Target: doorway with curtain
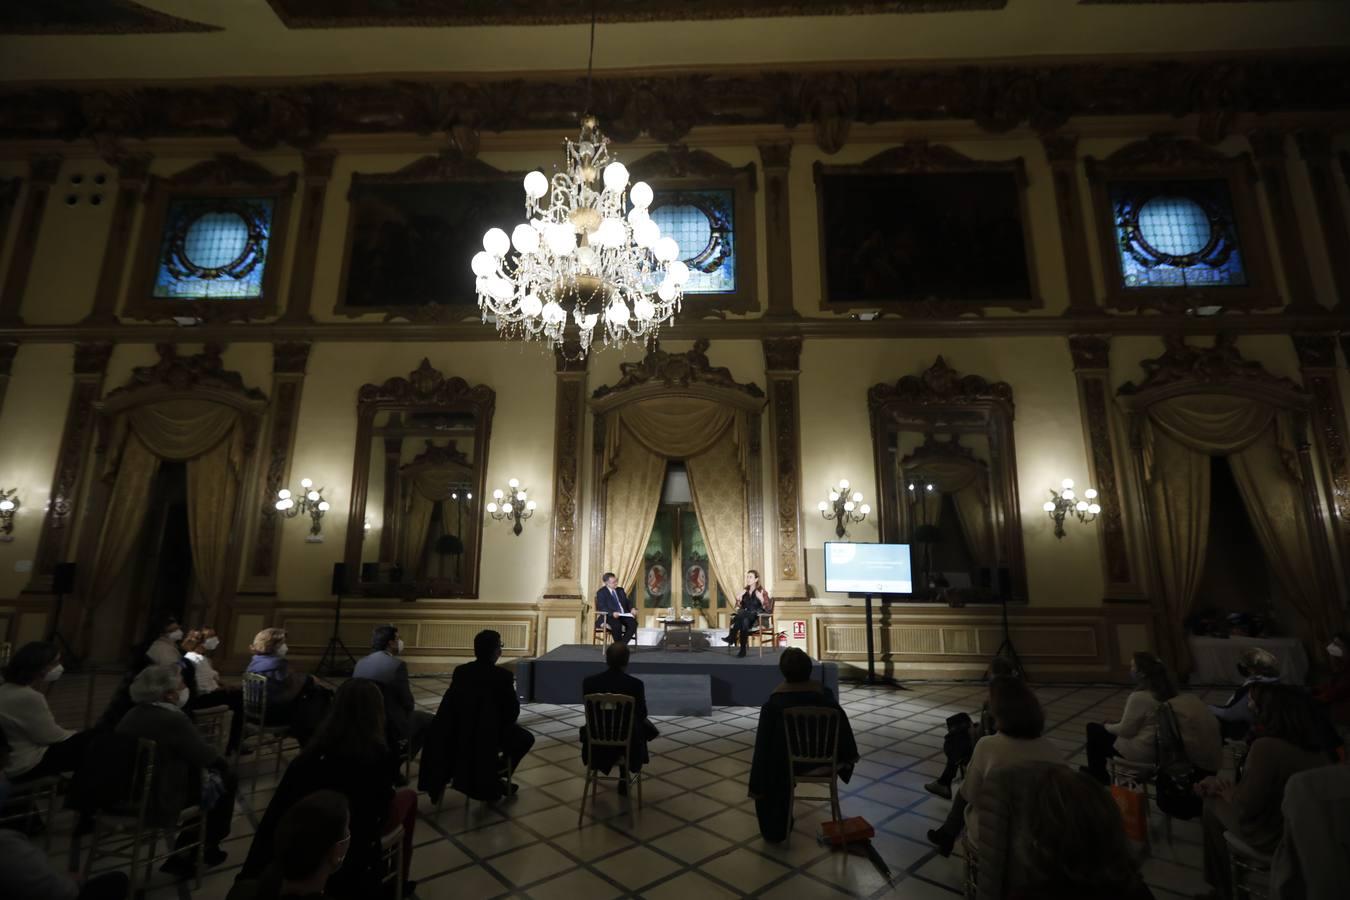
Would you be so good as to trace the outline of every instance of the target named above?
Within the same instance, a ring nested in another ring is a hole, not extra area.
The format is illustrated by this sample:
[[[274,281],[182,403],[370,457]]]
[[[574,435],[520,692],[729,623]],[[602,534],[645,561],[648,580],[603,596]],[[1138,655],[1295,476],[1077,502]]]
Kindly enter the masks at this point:
[[[124,619],[123,645],[134,646],[150,636],[156,625],[169,616],[178,618],[186,630],[202,623],[181,621],[187,616],[194,587],[194,574],[189,531],[186,465],[180,462],[166,462],[154,478],[145,524],[128,582],[130,596],[146,598],[144,603],[130,609]]]
[[[718,583],[693,504],[684,462],[672,461],[668,464],[660,501],[644,553],[639,592],[642,608],[683,615],[704,615],[710,624],[718,622],[718,610],[727,609],[727,596]]]

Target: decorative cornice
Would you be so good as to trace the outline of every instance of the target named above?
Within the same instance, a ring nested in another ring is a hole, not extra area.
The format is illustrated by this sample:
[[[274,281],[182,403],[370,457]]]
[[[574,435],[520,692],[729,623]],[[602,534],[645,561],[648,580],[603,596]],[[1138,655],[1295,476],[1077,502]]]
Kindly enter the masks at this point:
[[[1200,115],[1206,122],[1206,138],[1220,138],[1237,113],[1350,109],[1350,70],[1344,53],[1284,58],[1086,62],[891,67],[833,71],[703,72],[602,77],[595,80],[592,107],[611,136],[623,142],[644,133],[660,141],[679,142],[696,126],[814,123],[821,147],[836,150],[850,123],[967,119],[994,133],[1027,124],[1049,133],[1075,116]],[[265,86],[177,85],[107,89],[27,87],[6,91],[0,104],[0,139],[234,137],[249,148],[266,149],[283,143],[306,149],[336,134],[451,132],[461,150],[473,151],[476,131],[574,130],[577,98],[585,91],[582,78],[513,78],[492,81],[348,81]]]
[[[648,352],[640,362],[620,363],[621,377],[613,386],[606,385],[598,388],[592,394],[592,399],[599,399],[650,383],[658,383],[667,387],[688,387],[695,384],[700,384],[737,391],[756,399],[765,397],[763,392],[756,384],[743,384],[736,381],[728,368],[711,366],[706,353],[710,345],[707,339],[698,339],[691,350],[678,354],[669,353],[656,346]]]
[[[751,190],[755,188],[755,167],[753,163],[738,168],[707,151],[689,148],[685,143],[675,143],[664,150],[651,153],[628,165],[630,176],[635,180],[651,180],[693,178],[730,178],[749,173]]]
[[[366,383],[358,391],[358,404],[363,408],[371,408],[383,404],[405,406],[465,407],[480,410],[491,409],[495,403],[495,393],[485,385],[470,386],[464,379],[457,377],[447,378],[424,358],[421,364],[407,378],[399,377],[390,378],[381,384]]]
[[[361,184],[410,184],[476,180],[498,181],[509,178],[515,178],[515,174],[501,170],[468,155],[455,148],[448,148],[435,155],[425,156],[393,172],[383,173],[352,173],[352,187]]]
[[[765,338],[762,342],[765,360],[766,371],[795,372],[800,371],[800,362],[803,340],[799,335],[779,338]]]
[[[1065,165],[1073,166],[1077,164],[1079,158],[1077,153],[1079,140],[1076,135],[1058,134],[1042,136],[1042,144],[1045,150],[1047,159],[1052,166]]]
[[[100,341],[77,343],[74,348],[73,372],[77,375],[89,375],[104,376],[114,347],[112,342]]]
[[[284,189],[294,184],[295,174],[278,176],[258,163],[227,153],[222,153],[209,160],[205,160],[164,179],[166,184],[176,188],[207,187],[224,187],[244,185],[267,190]]]
[[[246,387],[241,374],[224,368],[222,357],[223,347],[217,344],[207,344],[201,353],[186,357],[178,355],[176,344],[163,343],[155,347],[161,358],[154,365],[134,367],[126,384],[108,393],[106,400],[125,397],[139,391],[152,388],[165,388],[176,391],[206,388],[238,395],[246,401],[266,402],[266,395],[260,390]]]
[[[918,376],[903,376],[894,384],[878,384],[869,389],[868,396],[869,409],[876,410],[895,403],[910,406],[943,406],[993,402],[1012,408],[1013,396],[1011,386],[1005,382],[991,382],[978,375],[962,376],[948,365],[940,354],[933,365]]]
[[[1293,334],[1291,338],[1302,369],[1327,369],[1334,370],[1337,366],[1335,337],[1329,334],[1323,335]]]
[[[1021,158],[1004,161],[977,160],[943,144],[934,144],[924,139],[915,139],[882,151],[853,166],[827,166],[817,163],[817,170],[832,171],[848,170],[909,173],[979,171],[991,168],[1002,169],[1014,164],[1022,172]],[[1025,181],[1024,172],[1021,180]]]
[[[1165,336],[1165,352],[1159,357],[1141,361],[1140,365],[1146,373],[1142,383],[1128,382],[1119,388],[1118,394],[1125,397],[1141,396],[1153,391],[1188,382],[1197,384],[1244,383],[1303,395],[1303,388],[1290,379],[1272,375],[1259,362],[1244,359],[1237,349],[1234,335],[1220,333],[1213,347],[1200,347],[1186,344],[1180,335]]]
[[[1126,169],[1148,167],[1167,169],[1208,168],[1229,163],[1234,158],[1196,141],[1172,135],[1153,135],[1145,139],[1127,144],[1100,161],[1088,156],[1087,161],[1090,171],[1096,167]]]
[[[1069,335],[1069,345],[1075,370],[1096,369],[1107,369],[1109,366],[1110,336],[1092,335]]]
[[[337,5],[328,0],[268,0],[282,22],[291,29],[405,26],[518,26],[574,24],[590,21],[591,6],[576,0],[546,0],[527,4],[472,2],[468,0],[412,0],[395,4],[353,0]],[[600,0],[594,8],[599,21],[607,23],[705,20],[710,19],[922,13],[1003,9],[1008,0],[834,0],[830,2],[808,2],[804,0],[729,0],[725,2],[689,2],[672,4],[661,0]]]
[[[273,348],[273,374],[305,374],[309,355],[312,347],[311,343],[307,341],[289,341],[274,343]]]

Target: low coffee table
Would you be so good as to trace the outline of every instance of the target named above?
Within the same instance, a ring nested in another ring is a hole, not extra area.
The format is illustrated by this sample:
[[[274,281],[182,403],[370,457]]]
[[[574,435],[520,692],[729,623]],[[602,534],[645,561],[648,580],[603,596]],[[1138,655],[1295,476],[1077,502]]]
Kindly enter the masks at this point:
[[[687,641],[684,645],[685,652],[693,652],[693,626],[694,620],[690,618],[664,618],[659,620],[663,627],[664,632],[663,639],[664,649],[673,650],[674,646],[670,640],[672,629],[677,633],[683,632],[687,637]]]

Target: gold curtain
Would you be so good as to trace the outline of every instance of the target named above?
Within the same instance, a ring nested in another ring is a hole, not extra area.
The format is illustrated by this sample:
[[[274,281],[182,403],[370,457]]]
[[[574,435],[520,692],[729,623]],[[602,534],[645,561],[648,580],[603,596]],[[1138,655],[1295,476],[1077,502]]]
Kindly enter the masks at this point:
[[[938,524],[942,505],[941,494],[950,494],[969,550],[978,566],[994,566],[998,558],[991,522],[988,474],[987,468],[979,461],[954,455],[928,458],[909,464],[908,476],[916,485],[915,496],[929,483],[934,485],[934,496],[928,497],[926,503],[916,501],[909,516],[923,524]],[[905,496],[909,500],[908,480],[904,480]]]
[[[749,565],[747,507],[747,483],[738,461],[739,447],[731,440],[723,439],[702,453],[685,459],[695,511],[717,582],[728,599],[735,603],[745,583],[741,580]]]
[[[152,452],[166,460],[189,460],[202,455],[223,441],[234,429],[240,418],[238,410],[223,404],[202,400],[173,400],[145,405],[129,411],[125,417],[130,427]],[[243,468],[243,450],[240,436],[237,431],[229,455],[229,462],[236,471]]]
[[[1338,626],[1336,612],[1327,603],[1331,592],[1325,590],[1312,549],[1312,537],[1300,484],[1289,476],[1275,430],[1272,426],[1263,437],[1227,457],[1247,513],[1263,549],[1269,566],[1280,585],[1284,596],[1309,625],[1312,639],[1324,646]]]
[[[616,574],[619,584],[633,596],[645,549],[659,503],[667,459],[649,449],[619,422],[612,422],[607,435],[606,458],[610,464],[605,479],[605,518],[603,558],[605,570]]]
[[[687,459],[706,451],[730,429],[731,439],[738,450],[732,460],[743,474],[749,445],[744,435],[745,416],[734,409],[701,398],[659,398],[625,407],[608,418],[606,440],[606,473],[613,471],[620,447],[626,438],[635,439],[649,451],[670,459]]]
[[[1162,594],[1175,666],[1181,672],[1189,672],[1191,664],[1183,623],[1189,612],[1203,570],[1207,545],[1210,508],[1210,457],[1162,435],[1155,435],[1152,448],[1154,463],[1148,489],[1153,515],[1153,532]]]
[[[438,502],[414,487],[411,479],[405,483],[405,493],[400,531],[400,551],[399,562],[404,568],[406,573],[415,578],[420,577],[427,535],[432,517]]]
[[[204,601],[207,621],[214,621],[216,612],[228,588],[228,553],[240,480],[231,462],[235,441],[220,440],[212,449],[188,461],[186,467],[189,537],[194,567],[194,576]]]
[[[1297,452],[1288,415],[1263,402],[1245,397],[1216,394],[1189,394],[1156,403],[1148,408],[1143,430],[1145,473],[1149,478],[1155,464],[1153,446],[1159,434],[1163,435],[1191,449],[1213,456],[1228,456],[1241,450],[1266,434],[1274,423],[1279,456],[1286,470],[1295,478],[1301,478],[1297,463]]]
[[[152,485],[161,461],[135,434],[127,435],[120,448],[120,463],[109,499],[93,567],[84,596],[85,605],[92,610],[100,605],[120,578],[133,551],[139,542],[144,521],[150,505]]]

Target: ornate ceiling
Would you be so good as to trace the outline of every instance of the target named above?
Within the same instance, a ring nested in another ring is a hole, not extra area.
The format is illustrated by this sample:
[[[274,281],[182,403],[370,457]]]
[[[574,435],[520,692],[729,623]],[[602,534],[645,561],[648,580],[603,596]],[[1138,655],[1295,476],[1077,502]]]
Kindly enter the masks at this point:
[[[206,32],[218,30],[216,26],[192,21],[154,10],[131,0],[19,0],[6,0],[0,7],[0,34],[27,35],[88,34],[132,34],[186,32]]]

